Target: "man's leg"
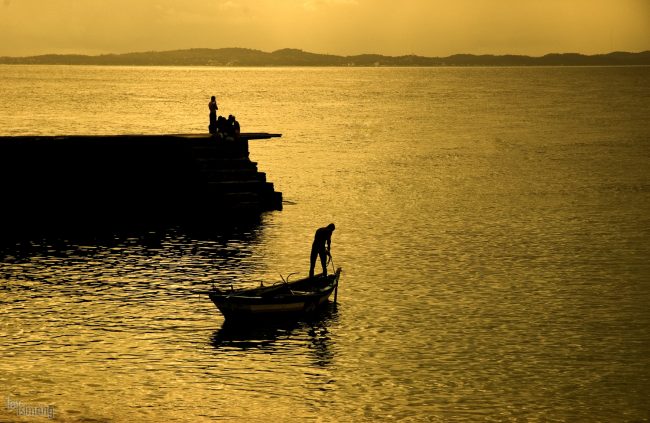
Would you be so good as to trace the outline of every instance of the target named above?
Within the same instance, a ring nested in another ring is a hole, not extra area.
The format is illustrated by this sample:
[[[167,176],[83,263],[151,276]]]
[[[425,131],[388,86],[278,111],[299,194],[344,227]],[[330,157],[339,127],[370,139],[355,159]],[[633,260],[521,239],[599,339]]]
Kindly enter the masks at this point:
[[[316,258],[318,253],[317,249],[316,249],[312,247],[311,253],[310,256],[310,264],[309,277],[313,279],[314,274],[314,270],[316,261]]]
[[[323,249],[322,248],[320,252],[319,250],[320,259],[323,270],[323,276],[327,276],[327,258],[326,251]]]

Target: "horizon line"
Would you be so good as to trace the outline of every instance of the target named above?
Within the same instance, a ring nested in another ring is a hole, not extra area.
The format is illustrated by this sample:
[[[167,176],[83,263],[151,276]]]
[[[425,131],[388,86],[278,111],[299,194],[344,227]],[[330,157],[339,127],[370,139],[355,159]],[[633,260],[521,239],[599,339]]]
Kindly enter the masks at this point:
[[[617,50],[591,54],[572,51],[558,52],[550,52],[540,55],[534,55],[515,53],[469,53],[465,52],[452,54],[444,56],[429,56],[412,53],[396,55],[390,55],[378,53],[339,54],[314,52],[305,50],[299,48],[287,47],[271,51],[264,50],[246,47],[221,47],[217,48],[207,47],[191,47],[187,48],[182,48],[162,50],[147,50],[133,51],[118,53],[113,52],[109,53],[90,54],[84,53],[45,53],[16,56],[2,55],[0,57],[11,58],[26,58],[46,56],[80,56],[91,57],[114,56],[138,54],[163,53],[194,50],[210,50],[214,51],[223,50],[249,50],[268,54],[272,54],[283,51],[297,51],[309,54],[342,57],[373,56],[378,56],[394,58],[405,57],[436,58],[447,58],[455,56],[514,56],[534,58],[542,58],[551,55],[570,55],[593,56],[603,56],[618,53],[638,54],[650,52],[650,49],[637,51]]]

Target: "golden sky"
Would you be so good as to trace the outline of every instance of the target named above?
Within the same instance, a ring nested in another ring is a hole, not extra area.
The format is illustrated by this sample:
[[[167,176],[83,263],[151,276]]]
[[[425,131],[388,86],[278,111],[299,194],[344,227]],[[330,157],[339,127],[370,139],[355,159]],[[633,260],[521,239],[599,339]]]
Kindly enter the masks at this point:
[[[93,54],[192,48],[243,47],[269,51],[285,48],[297,48],[313,52],[346,55],[373,53],[391,55],[414,54],[429,56],[444,56],[457,53],[541,55],[552,52],[604,53],[616,50],[633,51],[650,50],[650,0],[0,0],[0,55],[18,56],[51,53],[74,53]]]

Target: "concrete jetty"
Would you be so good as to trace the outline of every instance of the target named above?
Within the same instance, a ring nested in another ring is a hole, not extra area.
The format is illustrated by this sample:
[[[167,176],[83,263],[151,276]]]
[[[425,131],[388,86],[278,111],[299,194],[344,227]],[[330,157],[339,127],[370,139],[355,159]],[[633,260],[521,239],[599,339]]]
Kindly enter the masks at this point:
[[[265,211],[282,209],[282,195],[249,158],[249,141],[280,137],[280,134],[256,133],[242,133],[238,141],[219,140],[209,135],[125,135],[103,136],[32,136],[0,137],[0,194],[3,198],[4,226],[11,225],[15,222],[55,225],[61,222],[136,222],[172,218],[214,217],[261,213]]]

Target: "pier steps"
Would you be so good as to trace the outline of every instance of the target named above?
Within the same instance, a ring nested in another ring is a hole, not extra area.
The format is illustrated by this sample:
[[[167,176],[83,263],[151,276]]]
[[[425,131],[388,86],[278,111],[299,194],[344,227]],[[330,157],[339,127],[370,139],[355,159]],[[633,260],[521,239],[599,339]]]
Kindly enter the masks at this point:
[[[0,137],[0,186],[13,219],[65,218],[72,219],[112,219],[118,216],[125,218],[154,218],[158,216],[191,216],[197,213],[210,215],[239,214],[243,211],[253,214],[282,209],[282,194],[276,191],[273,183],[267,181],[267,173],[259,172],[257,163],[250,160],[248,145],[250,139],[277,138],[278,134],[244,134],[236,141],[222,141],[206,135],[127,135],[105,136],[38,136]]]

